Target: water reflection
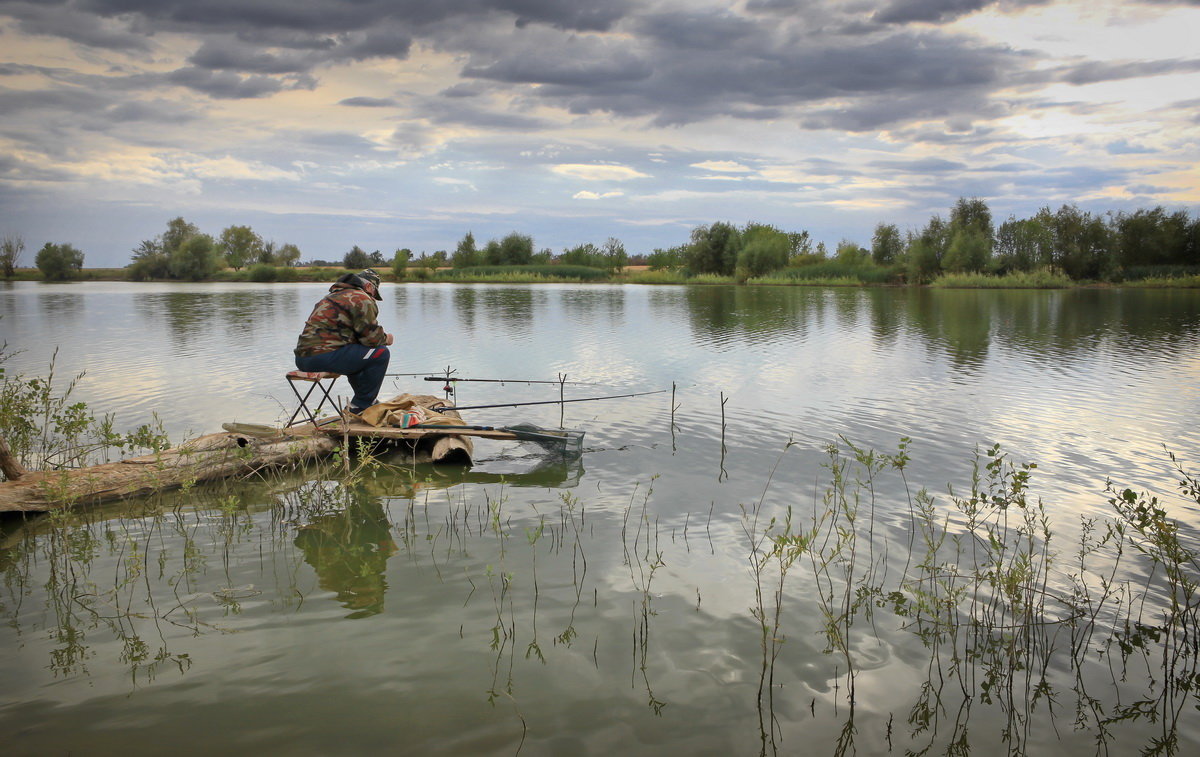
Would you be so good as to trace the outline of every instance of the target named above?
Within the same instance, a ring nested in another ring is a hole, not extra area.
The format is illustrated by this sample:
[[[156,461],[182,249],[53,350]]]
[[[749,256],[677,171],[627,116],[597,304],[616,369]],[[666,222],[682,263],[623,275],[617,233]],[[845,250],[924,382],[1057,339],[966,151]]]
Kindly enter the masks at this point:
[[[567,318],[591,326],[600,321],[609,328],[618,328],[624,319],[626,306],[626,289],[617,287],[564,289],[560,295],[561,307]]]
[[[990,305],[990,298],[981,298],[976,290],[952,290],[944,291],[920,290],[911,294],[906,312],[908,326],[923,336],[927,345],[934,350],[943,350],[954,366],[962,370],[976,371],[983,366],[988,356],[992,326],[993,311]]]
[[[470,289],[474,294],[478,308],[487,314],[495,323],[490,325],[510,338],[524,338],[536,329],[545,327],[543,320],[550,298],[548,292],[532,287],[496,287],[477,284]]]
[[[818,290],[769,287],[745,287],[695,286],[684,289],[684,300],[690,324],[697,339],[703,344],[718,350],[730,349],[742,341],[776,341],[780,339],[802,339],[805,331],[813,322],[819,322],[827,301]]]
[[[76,293],[63,292],[46,294],[38,298],[38,302],[43,318],[52,321],[60,328],[67,328],[72,327],[79,317],[83,309],[82,298]]]
[[[387,560],[398,550],[391,536],[391,525],[379,499],[369,495],[360,487],[349,487],[338,492],[347,498],[345,507],[337,512],[318,515],[299,527],[294,542],[317,575],[320,587],[335,594],[339,603],[353,611],[345,617],[352,619],[369,617],[383,611],[387,588],[386,571]]]
[[[453,295],[454,311],[463,330],[468,333],[474,333],[478,319],[478,300],[473,289],[460,287],[454,290]]]
[[[1188,349],[1200,334],[1200,293],[1183,289],[1166,293],[1147,291],[1075,290],[1064,292],[912,289],[835,289],[767,287],[687,287],[683,295],[693,335],[701,344],[721,349],[743,342],[803,339],[806,331],[827,329],[848,336],[867,322],[879,348],[887,349],[906,331],[916,334],[930,350],[944,353],[958,368],[976,371],[985,363],[995,344],[1003,344],[1035,357],[1061,358],[1092,352],[1102,341],[1145,354],[1174,355]],[[677,293],[660,291],[649,299],[656,309],[670,310]]]
[[[29,523],[0,545],[2,671],[20,701],[35,703],[68,685],[120,687],[156,686],[166,705],[143,699],[141,717],[168,730],[178,724],[179,701],[215,697],[238,671],[273,683],[255,691],[267,712],[283,717],[371,686],[380,698],[378,714],[436,684],[443,706],[465,711],[485,699],[512,720],[469,722],[453,719],[415,726],[430,745],[498,738],[491,750],[514,754],[528,740],[565,728],[585,741],[605,737],[638,752],[700,741],[724,753],[872,752],[992,754],[996,743],[1021,754],[1054,740],[1065,753],[1091,753],[1097,745],[1185,754],[1198,735],[1185,715],[1195,705],[1197,596],[1194,539],[1154,528],[1164,514],[1148,496],[1111,490],[1118,507],[1109,529],[1098,522],[1065,552],[1078,554],[1056,571],[1047,512],[1025,497],[1026,472],[992,452],[968,495],[939,502],[913,487],[911,519],[899,533],[870,516],[866,503],[895,480],[908,459],[846,447],[832,451],[820,508],[802,516],[764,501],[743,508],[740,524],[702,525],[703,511],[672,522],[659,513],[654,483],[636,487],[618,508],[592,507],[597,494],[556,491],[535,475],[526,487],[436,479],[432,470],[363,469],[349,480],[327,467],[242,485],[201,487],[192,492]],[[0,723],[12,725],[18,751],[44,752],[54,733],[70,732],[72,704],[56,709],[0,708]],[[305,675],[280,641],[335,657],[338,668]],[[351,618],[372,618],[369,635],[331,621],[327,591]],[[383,717],[358,735],[377,741],[388,729]],[[1121,559],[1144,560],[1132,573],[1116,568]],[[297,746],[285,733],[276,745],[283,752]]]

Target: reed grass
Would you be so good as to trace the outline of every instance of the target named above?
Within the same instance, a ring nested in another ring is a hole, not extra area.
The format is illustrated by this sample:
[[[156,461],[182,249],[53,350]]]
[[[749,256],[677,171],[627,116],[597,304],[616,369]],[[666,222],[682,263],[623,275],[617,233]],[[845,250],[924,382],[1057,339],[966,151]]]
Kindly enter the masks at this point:
[[[679,269],[662,269],[660,270],[643,270],[626,272],[620,275],[620,280],[633,284],[658,285],[679,285],[692,283],[690,278]]]
[[[769,275],[750,279],[746,283],[750,285],[772,285],[826,287],[861,287],[865,285],[864,281],[855,277],[801,278],[779,275]]]
[[[1191,275],[1189,276],[1146,278],[1124,283],[1123,286],[1130,286],[1142,288],[1200,288],[1200,275]]]
[[[445,269],[438,271],[435,278],[439,280],[450,280],[458,282],[503,282],[507,283],[572,282],[606,281],[611,278],[611,273],[602,269],[585,266],[559,265],[513,265],[509,266],[481,266],[458,269]]]
[[[1061,273],[1043,269],[1029,272],[1014,271],[1001,275],[977,273],[944,273],[931,282],[930,286],[937,288],[1015,289],[1046,289],[1069,288],[1077,285],[1069,277]]]

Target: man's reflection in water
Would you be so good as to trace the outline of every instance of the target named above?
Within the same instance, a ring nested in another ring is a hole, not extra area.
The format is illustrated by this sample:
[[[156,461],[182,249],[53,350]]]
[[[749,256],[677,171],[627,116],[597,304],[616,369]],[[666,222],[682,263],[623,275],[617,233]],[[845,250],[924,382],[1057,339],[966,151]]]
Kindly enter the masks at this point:
[[[378,497],[372,497],[363,492],[355,492],[347,508],[337,513],[318,516],[300,528],[294,542],[317,574],[320,587],[335,593],[339,602],[352,611],[347,618],[365,618],[382,612],[386,589],[386,562],[398,549],[391,535],[391,525]]]
[[[391,500],[412,498],[425,488],[446,488],[466,484],[496,484],[508,486],[571,488],[577,485],[583,473],[582,461],[578,457],[568,460],[541,457],[523,458],[500,455],[487,461],[503,469],[504,473],[493,473],[459,466],[421,466],[397,469],[395,475],[381,475],[351,489],[344,489],[347,507],[336,512],[310,516],[309,522],[299,527],[294,542],[317,574],[320,588],[334,592],[339,602],[351,612],[347,618],[364,618],[381,613],[384,608],[387,560],[399,550],[392,537],[391,524],[382,503]],[[534,461],[523,472],[515,463]]]

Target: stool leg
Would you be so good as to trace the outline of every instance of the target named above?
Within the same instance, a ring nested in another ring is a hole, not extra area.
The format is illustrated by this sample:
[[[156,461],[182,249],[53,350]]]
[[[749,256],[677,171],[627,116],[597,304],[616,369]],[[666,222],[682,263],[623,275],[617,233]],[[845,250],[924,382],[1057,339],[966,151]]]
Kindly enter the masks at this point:
[[[316,416],[319,416],[322,408],[327,404],[333,409],[336,409],[336,403],[330,394],[337,380],[336,378],[330,380],[327,387],[322,381],[316,382],[315,387],[319,387],[323,395],[320,400],[315,410],[312,414],[313,418],[313,424],[317,426]]]
[[[332,408],[336,408],[336,403],[330,393],[338,380],[335,376],[327,385],[320,379],[307,382],[310,384],[308,390],[302,395],[296,387],[295,382],[302,379],[288,379],[289,385],[298,401],[298,406],[289,419],[286,428],[297,424],[296,419],[303,414],[307,421],[315,426],[319,425],[318,417],[323,407],[327,404]],[[320,390],[319,401],[315,409],[309,409],[308,402],[314,391]]]

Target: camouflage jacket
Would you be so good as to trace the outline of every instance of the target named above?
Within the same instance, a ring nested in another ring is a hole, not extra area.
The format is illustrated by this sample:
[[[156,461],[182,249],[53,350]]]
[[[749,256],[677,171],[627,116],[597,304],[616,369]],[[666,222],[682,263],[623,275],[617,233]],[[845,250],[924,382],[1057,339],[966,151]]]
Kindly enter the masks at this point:
[[[333,351],[348,344],[359,344],[370,347],[385,346],[387,334],[377,322],[378,307],[373,297],[361,289],[339,282],[330,287],[330,293],[317,303],[305,324],[294,351],[297,356],[309,356]]]

